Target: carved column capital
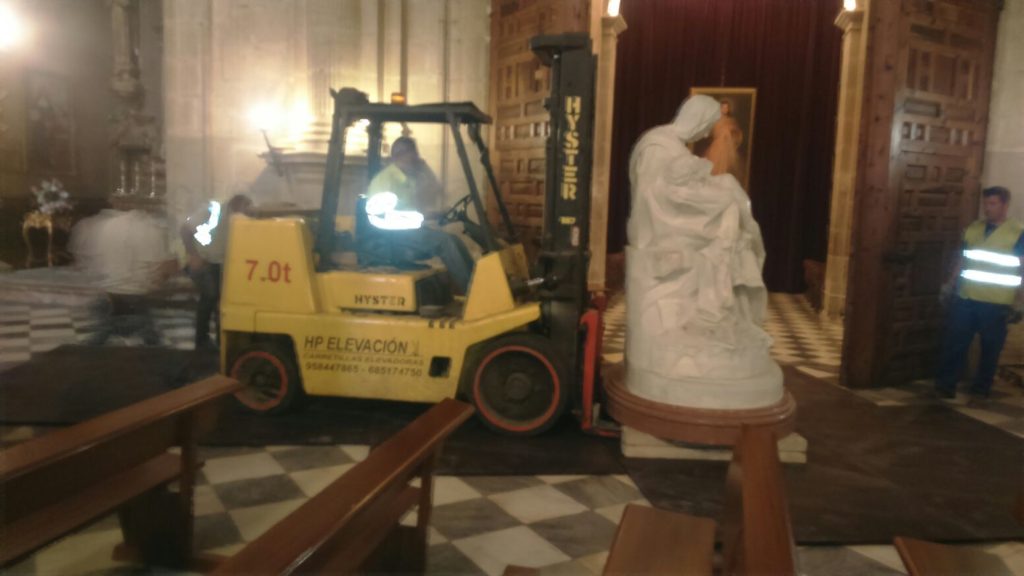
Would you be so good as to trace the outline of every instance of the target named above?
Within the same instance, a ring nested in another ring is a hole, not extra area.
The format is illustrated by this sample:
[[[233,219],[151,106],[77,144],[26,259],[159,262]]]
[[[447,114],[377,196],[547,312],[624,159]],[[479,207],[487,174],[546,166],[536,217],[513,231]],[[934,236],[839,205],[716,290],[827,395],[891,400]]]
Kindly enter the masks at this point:
[[[602,16],[602,30],[604,35],[606,36],[610,35],[617,36],[627,29],[627,25],[625,20],[621,15],[611,16]]]
[[[858,31],[862,28],[864,16],[864,10],[860,8],[853,10],[842,10],[834,22],[834,25],[843,30],[844,34],[854,31]]]

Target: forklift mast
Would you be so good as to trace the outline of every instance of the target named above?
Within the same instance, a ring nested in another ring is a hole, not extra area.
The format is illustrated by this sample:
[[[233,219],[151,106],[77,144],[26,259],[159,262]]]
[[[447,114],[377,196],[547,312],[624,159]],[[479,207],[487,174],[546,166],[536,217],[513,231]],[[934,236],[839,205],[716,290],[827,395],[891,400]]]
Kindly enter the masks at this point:
[[[587,274],[590,255],[589,249],[594,107],[594,78],[596,63],[588,34],[537,36],[531,40],[531,48],[544,65],[551,67],[551,94],[545,104],[550,114],[550,133],[547,140],[544,221],[541,249],[539,255],[537,275],[545,280],[540,291],[548,334],[571,368],[571,381],[579,381],[581,365],[579,354],[581,343],[580,319],[589,305]]]

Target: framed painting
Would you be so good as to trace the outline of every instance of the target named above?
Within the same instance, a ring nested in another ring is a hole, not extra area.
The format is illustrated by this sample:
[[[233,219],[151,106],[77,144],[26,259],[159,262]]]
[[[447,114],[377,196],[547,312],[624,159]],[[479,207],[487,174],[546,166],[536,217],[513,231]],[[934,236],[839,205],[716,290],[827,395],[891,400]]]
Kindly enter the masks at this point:
[[[693,87],[690,94],[702,94],[710,96],[718,100],[722,108],[722,117],[733,120],[733,136],[738,142],[736,161],[730,171],[749,193],[749,184],[750,160],[752,156],[757,88],[705,87]]]
[[[75,143],[74,109],[69,80],[62,76],[44,72],[32,71],[28,73],[27,92],[27,154],[29,171],[38,174],[73,174],[75,170]]]

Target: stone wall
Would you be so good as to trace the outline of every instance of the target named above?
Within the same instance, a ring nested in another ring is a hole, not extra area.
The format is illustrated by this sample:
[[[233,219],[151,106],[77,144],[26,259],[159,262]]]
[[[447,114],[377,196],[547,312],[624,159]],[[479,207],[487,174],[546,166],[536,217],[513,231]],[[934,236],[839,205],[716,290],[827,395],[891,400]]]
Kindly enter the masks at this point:
[[[103,200],[111,191],[114,178],[110,157],[110,118],[118,106],[110,87],[111,60],[109,8],[104,0],[37,0],[14,3],[20,17],[31,31],[25,42],[0,53],[0,260],[22,266],[25,252],[21,234],[21,221],[24,214],[34,208],[30,190],[44,179],[57,178],[65,185],[76,205],[73,217],[78,218],[96,211]]]
[[[1004,0],[1005,4],[1000,19],[995,58],[989,128],[987,140],[983,181],[984,185],[1002,185],[1010,188],[1014,196],[1011,206],[1011,216],[1024,222],[1024,106],[1024,61],[1021,57],[1024,53],[1024,0]],[[1000,359],[1000,365],[1024,366],[1024,324],[1018,324],[1010,327],[1008,339]]]
[[[1024,0],[1004,0],[1005,4],[1000,17],[994,67],[989,129],[987,138],[983,185],[1001,185],[1009,187],[1015,197],[1011,205],[1012,216],[1024,221],[1024,105],[1024,50]]]
[[[409,103],[472,100],[485,109],[488,95],[489,3],[475,0],[168,0],[164,4],[165,46],[164,50],[168,208],[173,219],[179,220],[210,198],[224,199],[237,191],[251,193],[258,202],[293,201],[288,187],[260,155],[268,151],[261,132],[251,123],[250,113],[255,107],[278,111],[279,122],[271,122],[266,134],[274,146],[312,152],[325,150],[331,102],[326,89],[353,86],[369,94],[371,101],[388,101],[392,93],[405,90]],[[453,147],[439,128],[412,127],[424,157],[447,185],[448,200],[455,200],[467,192]],[[400,126],[387,131],[389,140],[400,134]],[[358,149],[360,138],[351,138]]]

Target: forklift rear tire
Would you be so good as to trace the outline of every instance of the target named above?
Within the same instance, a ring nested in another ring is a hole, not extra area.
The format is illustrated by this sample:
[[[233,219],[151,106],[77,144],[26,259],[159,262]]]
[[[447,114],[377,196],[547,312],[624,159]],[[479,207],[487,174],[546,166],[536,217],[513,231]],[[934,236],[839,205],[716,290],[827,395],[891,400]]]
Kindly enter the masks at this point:
[[[569,396],[561,362],[549,341],[539,335],[523,333],[504,336],[486,343],[473,352],[479,361],[468,367],[470,379],[468,391],[482,421],[491,429],[507,435],[526,436],[540,434],[552,426],[563,413]]]
[[[279,414],[287,410],[301,393],[299,375],[291,354],[281,346],[268,343],[257,343],[245,348],[236,356],[231,365],[230,375],[246,387],[235,394],[235,399],[244,407],[252,412],[269,415]]]

